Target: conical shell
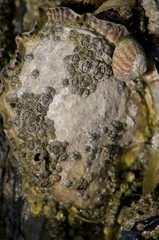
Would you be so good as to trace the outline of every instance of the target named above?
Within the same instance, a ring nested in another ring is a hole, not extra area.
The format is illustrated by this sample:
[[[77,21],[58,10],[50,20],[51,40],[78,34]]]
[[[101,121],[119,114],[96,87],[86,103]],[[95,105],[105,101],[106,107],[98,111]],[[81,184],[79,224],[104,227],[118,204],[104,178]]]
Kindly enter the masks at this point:
[[[117,42],[116,47],[114,53],[113,52],[112,65],[113,73],[117,79],[128,79],[133,80],[141,76],[146,72],[147,68],[147,61],[146,56],[142,47],[134,38],[130,36],[127,36]]]

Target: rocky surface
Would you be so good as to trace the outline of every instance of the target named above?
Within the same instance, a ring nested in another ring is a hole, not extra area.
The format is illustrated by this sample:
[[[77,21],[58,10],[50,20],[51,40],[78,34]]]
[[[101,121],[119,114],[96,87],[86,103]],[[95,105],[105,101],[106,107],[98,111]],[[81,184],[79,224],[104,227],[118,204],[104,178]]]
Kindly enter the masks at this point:
[[[158,129],[156,114],[152,104],[155,96],[155,106],[158,107],[155,87],[147,86],[146,82],[137,79],[133,82],[118,81],[114,78],[111,65],[111,59],[116,45],[114,35],[119,37],[121,33],[113,35],[117,24],[111,25],[112,32],[105,37],[101,21],[94,23],[94,18],[88,15],[87,26],[82,26],[80,21],[70,27],[68,23],[62,24],[62,26],[58,23],[51,27],[51,15],[49,15],[49,25],[46,24],[46,15],[39,23],[33,33],[17,37],[18,53],[10,65],[2,70],[1,89],[1,113],[3,117],[1,124],[1,162],[0,166],[1,188],[0,236],[4,239],[26,239],[30,240],[35,238],[40,239],[125,239],[129,238],[158,239],[158,188],[157,190],[158,177],[156,169]],[[157,53],[153,54],[158,45],[156,44],[157,34],[153,32],[154,36],[148,34],[146,29],[150,30],[150,23],[156,29],[151,20],[150,13],[145,6],[146,1],[138,1],[134,8],[130,3],[131,15],[127,18],[121,14],[121,8],[109,9],[100,13],[98,17],[127,26],[128,30],[141,34],[141,45],[146,49],[146,55],[151,56],[148,60],[148,68],[152,67],[151,60],[158,61]],[[31,27],[30,23],[38,13],[37,9],[42,3],[22,2],[16,1],[14,5],[18,14],[8,26],[14,24],[15,28],[10,28],[10,33],[15,34]],[[71,1],[61,3],[66,6],[73,6],[77,12],[87,12],[91,9],[96,10],[99,6],[93,1]],[[60,2],[46,1],[42,6],[53,7]],[[6,64],[6,50],[2,50],[2,55]],[[154,10],[157,17],[157,4],[153,1]],[[138,16],[140,28],[136,23],[134,16]],[[149,24],[147,29],[145,16],[149,18]],[[147,179],[153,176],[153,180],[150,185]],[[142,187],[147,195],[142,197]],[[5,129],[9,142],[2,130]],[[145,48],[148,40],[149,48]],[[149,213],[144,209],[151,209]],[[152,194],[146,193],[153,190]],[[4,25],[7,23],[4,17]],[[150,79],[148,74],[146,81]],[[37,227],[33,229],[35,222]],[[6,43],[3,39],[2,44]]]

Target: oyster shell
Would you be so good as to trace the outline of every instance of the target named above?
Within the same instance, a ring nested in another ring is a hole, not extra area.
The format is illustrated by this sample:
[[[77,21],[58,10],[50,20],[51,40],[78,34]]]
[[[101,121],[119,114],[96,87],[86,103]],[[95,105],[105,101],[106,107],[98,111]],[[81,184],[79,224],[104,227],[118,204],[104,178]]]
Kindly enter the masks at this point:
[[[67,8],[59,8],[53,9],[43,8],[34,29],[30,32],[19,35],[16,39],[18,49],[16,59],[11,62],[9,66],[3,69],[1,79],[2,92],[1,96],[0,107],[4,120],[4,128],[10,140],[14,154],[19,163],[23,181],[22,185],[23,191],[32,186],[42,188],[50,193],[56,201],[67,203],[83,208],[99,203],[101,196],[109,196],[109,188],[110,168],[117,165],[119,159],[124,151],[142,144],[145,140],[145,136],[148,132],[147,121],[147,108],[136,89],[134,84],[121,81],[115,79],[112,72],[112,56],[116,42],[128,33],[125,27],[121,25],[99,20],[90,14],[79,15]]]

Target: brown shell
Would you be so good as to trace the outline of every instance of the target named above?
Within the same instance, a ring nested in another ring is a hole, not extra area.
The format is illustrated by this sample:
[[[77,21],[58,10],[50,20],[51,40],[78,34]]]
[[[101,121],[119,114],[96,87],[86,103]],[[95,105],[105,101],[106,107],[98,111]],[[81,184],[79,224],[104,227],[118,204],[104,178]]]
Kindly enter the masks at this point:
[[[147,112],[142,100],[133,86],[129,86],[123,81],[117,81],[113,76],[111,67],[112,45],[128,32],[123,26],[99,20],[89,13],[81,16],[66,8],[47,9],[45,8],[41,10],[39,19],[33,30],[30,32],[19,35],[16,39],[18,49],[16,58],[2,72],[2,93],[0,103],[0,107],[4,120],[4,127],[12,145],[14,154],[18,160],[23,178],[22,188],[24,192],[34,186],[49,194],[49,198],[52,198],[60,202],[72,204],[82,208],[97,204],[115,191],[114,182],[114,177],[116,173],[115,167],[124,149],[129,148],[131,144],[135,146],[134,140],[136,135],[140,136],[137,144],[144,141],[147,123]]]

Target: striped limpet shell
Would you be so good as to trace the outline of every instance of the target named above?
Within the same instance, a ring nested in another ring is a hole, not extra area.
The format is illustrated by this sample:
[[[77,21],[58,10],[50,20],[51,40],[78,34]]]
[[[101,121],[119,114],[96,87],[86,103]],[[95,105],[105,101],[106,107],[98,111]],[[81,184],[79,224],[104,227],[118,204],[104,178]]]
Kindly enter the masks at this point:
[[[112,62],[113,73],[117,79],[122,79],[124,78],[130,80],[134,80],[139,77],[143,75],[146,72],[147,68],[147,60],[146,55],[143,48],[142,47],[133,37],[128,35],[128,36],[121,38],[116,45],[113,55]]]
[[[128,34],[127,29],[123,26],[95,18],[92,14],[79,15],[67,8],[57,8],[53,9],[43,8],[33,29],[29,32],[21,34],[16,38],[17,46],[17,57],[1,72],[1,88],[0,107],[4,122],[4,128],[12,146],[13,152],[18,162],[23,179],[22,188],[24,192],[33,187],[38,188],[42,193],[47,192],[55,201],[71,204],[83,208],[97,204],[116,190],[112,187],[115,182],[114,178],[119,158],[125,150],[144,142],[148,130],[147,123],[147,108],[134,86],[114,78],[112,70],[112,58],[114,47],[120,39]]]

